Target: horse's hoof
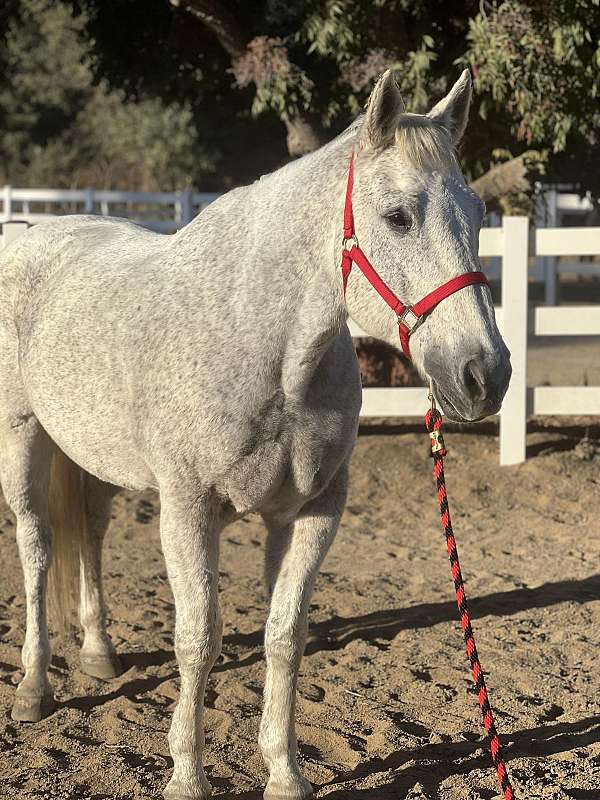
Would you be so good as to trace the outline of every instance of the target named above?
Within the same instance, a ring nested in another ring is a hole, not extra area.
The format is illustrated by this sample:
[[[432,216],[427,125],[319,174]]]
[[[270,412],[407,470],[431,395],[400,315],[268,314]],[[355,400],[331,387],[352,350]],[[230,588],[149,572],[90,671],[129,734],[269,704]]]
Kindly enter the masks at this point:
[[[172,778],[164,789],[163,794],[164,800],[208,800],[212,793],[210,785],[204,776],[192,785],[177,778]]]
[[[98,655],[92,655],[88,656],[84,655],[80,655],[80,668],[86,674],[92,677],[108,681],[122,674],[123,668],[117,654],[111,654],[106,656]]]
[[[56,708],[56,701],[52,695],[35,696],[33,695],[21,695],[17,694],[11,712],[11,716],[14,721],[27,722],[35,723],[48,716],[54,712]]]
[[[310,800],[314,797],[312,787],[308,781],[302,778],[298,781],[281,782],[283,781],[270,780],[267,785],[263,794],[264,800]]]

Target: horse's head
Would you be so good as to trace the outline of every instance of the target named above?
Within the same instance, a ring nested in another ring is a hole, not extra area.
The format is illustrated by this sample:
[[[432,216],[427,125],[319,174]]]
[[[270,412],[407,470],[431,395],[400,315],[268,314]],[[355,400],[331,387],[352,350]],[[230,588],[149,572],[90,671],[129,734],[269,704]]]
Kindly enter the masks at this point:
[[[353,197],[355,229],[359,244],[376,271],[404,304],[412,304],[457,275],[479,270],[478,237],[484,213],[484,203],[467,187],[453,152],[466,127],[471,95],[471,77],[466,69],[449,93],[426,116],[406,113],[392,72],[385,72],[373,91],[358,136]],[[450,419],[473,421],[498,411],[511,375],[510,356],[496,326],[489,288],[472,284],[448,297],[435,307],[410,338],[410,349],[416,367],[433,381],[435,396]],[[398,325],[393,315],[356,267],[350,275],[346,294],[349,313],[369,333],[398,346]]]

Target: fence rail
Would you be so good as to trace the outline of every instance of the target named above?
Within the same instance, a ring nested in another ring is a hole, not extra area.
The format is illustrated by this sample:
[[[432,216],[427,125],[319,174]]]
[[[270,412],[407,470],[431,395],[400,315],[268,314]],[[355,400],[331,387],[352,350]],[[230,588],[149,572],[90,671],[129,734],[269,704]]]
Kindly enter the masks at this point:
[[[600,335],[600,305],[562,307],[544,306],[528,309],[529,258],[537,254],[546,256],[575,255],[600,256],[600,228],[536,229],[530,237],[528,219],[524,217],[504,217],[502,227],[481,230],[478,253],[483,257],[501,258],[501,306],[495,309],[497,322],[511,354],[513,374],[500,414],[500,460],[502,464],[515,464],[526,460],[526,423],[528,415],[600,415],[600,386],[596,387],[527,387],[527,352],[528,336],[563,336]],[[427,391],[423,389],[399,389],[366,388],[363,392],[362,416],[367,417],[394,417],[422,415],[427,406]],[[350,322],[352,336],[365,335],[355,323]]]
[[[197,192],[190,189],[177,192],[145,192],[87,189],[74,190],[52,189],[20,189],[5,185],[0,191],[1,212],[0,223],[19,221],[34,223],[50,218],[60,213],[78,213],[125,216],[156,232],[171,233],[187,224],[207,205],[216,199],[220,194]]]
[[[600,255],[600,228],[584,228],[538,229],[530,236],[528,218],[506,216],[501,228],[482,229],[480,236],[479,256],[501,258],[501,306],[495,309],[497,322],[510,351],[513,370],[512,378],[500,412],[500,463],[513,464],[526,460],[526,423],[528,414],[543,415],[600,415],[600,386],[557,387],[553,386],[527,387],[527,355],[528,335],[545,336],[600,335],[600,305],[561,307],[546,306],[528,309],[528,259],[536,253],[550,256],[578,254],[592,256]],[[408,417],[421,416],[427,408],[427,390],[423,388],[367,388],[363,390],[362,417]],[[3,224],[0,246],[8,244],[26,229],[26,224],[13,222]],[[349,324],[352,335],[358,337],[365,335],[351,319]]]

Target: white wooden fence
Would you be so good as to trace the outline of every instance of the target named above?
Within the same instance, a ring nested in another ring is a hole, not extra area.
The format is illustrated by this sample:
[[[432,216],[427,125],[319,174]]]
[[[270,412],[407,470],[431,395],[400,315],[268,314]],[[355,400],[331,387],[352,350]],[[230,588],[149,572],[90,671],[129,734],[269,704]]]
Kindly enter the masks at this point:
[[[141,192],[87,189],[76,190],[54,189],[18,189],[7,185],[0,189],[0,201],[2,208],[0,215],[0,223],[15,221],[24,221],[34,224],[57,214],[74,213],[109,215],[127,217],[157,232],[172,233],[192,220],[201,209],[218,197],[218,193],[201,193],[189,189],[177,192]]]
[[[500,414],[500,460],[502,464],[515,464],[525,460],[527,415],[600,415],[600,386],[557,387],[553,386],[527,387],[527,335],[544,336],[600,335],[600,305],[555,307],[543,306],[528,310],[528,263],[531,256],[580,256],[600,255],[600,228],[579,228],[537,229],[530,234],[527,217],[503,217],[502,227],[483,229],[480,235],[480,257],[501,257],[501,306],[496,308],[496,316],[500,330],[511,353],[513,374]],[[362,416],[367,417],[421,416],[427,407],[427,388],[366,388],[363,393]],[[360,336],[362,331],[351,322],[352,336]]]
[[[496,318],[511,355],[513,374],[500,414],[500,460],[502,464],[515,464],[525,460],[527,415],[600,415],[600,386],[557,387],[553,386],[527,387],[527,344],[529,335],[542,336],[600,335],[600,305],[528,308],[528,276],[529,258],[533,256],[583,256],[600,255],[600,228],[549,228],[530,231],[527,217],[503,217],[502,227],[482,229],[480,236],[480,257],[500,257],[502,266],[502,289],[501,306],[496,308]],[[423,415],[427,407],[427,388],[366,388],[363,392],[362,417],[411,417]],[[12,222],[3,225],[0,246],[4,246],[26,229],[26,224]],[[350,327],[353,336],[365,335],[351,320]]]
[[[584,196],[574,193],[572,187],[562,185],[547,187],[540,185],[540,193],[537,200],[536,213],[536,227],[563,227],[567,218],[576,219],[578,225],[594,225],[590,220],[597,217],[590,193]],[[580,275],[600,275],[600,261],[583,260],[571,261],[553,255],[537,259],[538,272],[535,277],[543,282],[545,305],[556,305],[558,300],[560,276],[566,273],[574,273]]]

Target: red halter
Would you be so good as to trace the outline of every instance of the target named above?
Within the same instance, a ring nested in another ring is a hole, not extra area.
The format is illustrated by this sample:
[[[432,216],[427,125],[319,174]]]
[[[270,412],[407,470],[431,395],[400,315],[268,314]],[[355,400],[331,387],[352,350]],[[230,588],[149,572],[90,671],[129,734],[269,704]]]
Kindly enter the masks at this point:
[[[431,310],[444,299],[466,286],[478,284],[489,285],[487,278],[481,271],[469,272],[459,275],[440,286],[413,305],[405,305],[382,279],[371,264],[359,246],[354,227],[352,196],[354,177],[354,151],[350,160],[344,211],[344,225],[342,261],[341,266],[343,281],[343,289],[345,295],[348,278],[354,262],[377,292],[397,315],[401,346],[406,357],[410,358],[409,338]]]

